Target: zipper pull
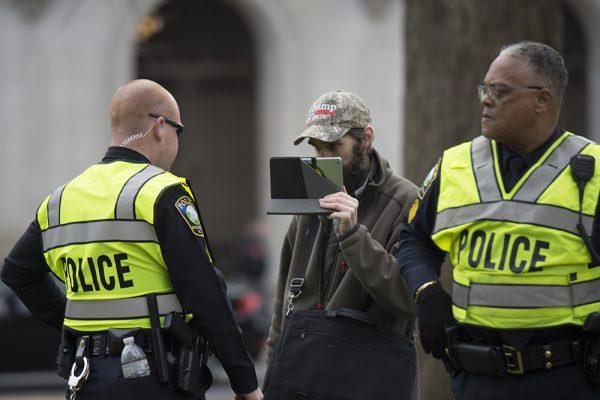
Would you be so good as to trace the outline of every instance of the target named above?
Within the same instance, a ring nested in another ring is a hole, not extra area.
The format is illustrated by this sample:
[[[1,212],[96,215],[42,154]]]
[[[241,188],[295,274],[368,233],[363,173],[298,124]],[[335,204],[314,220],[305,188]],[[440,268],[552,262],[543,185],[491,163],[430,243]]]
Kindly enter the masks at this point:
[[[341,258],[339,266],[339,270],[341,274],[344,274],[346,271],[348,267],[346,260],[343,258]]]
[[[302,340],[306,339],[305,338],[305,332],[306,331],[302,330],[301,329],[299,339]]]

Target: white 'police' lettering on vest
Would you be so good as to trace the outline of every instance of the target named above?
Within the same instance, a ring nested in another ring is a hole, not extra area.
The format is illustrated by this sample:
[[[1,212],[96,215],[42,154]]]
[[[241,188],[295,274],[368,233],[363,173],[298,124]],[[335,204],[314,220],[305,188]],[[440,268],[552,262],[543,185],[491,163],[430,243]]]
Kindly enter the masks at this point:
[[[501,271],[506,270],[516,274],[524,272],[538,272],[544,269],[539,264],[546,260],[546,255],[542,252],[550,248],[550,242],[539,240],[533,240],[523,235],[491,233],[479,229],[471,232],[466,229],[461,231],[458,243],[457,264],[464,263],[466,257],[467,264],[473,268],[483,267],[484,269],[497,270]]]
[[[112,254],[112,258],[107,255],[101,255],[95,258],[91,257],[83,258],[60,257],[62,264],[66,283],[72,292],[76,293],[80,290],[86,292],[103,290],[112,291],[117,287],[122,288],[134,287],[134,283],[132,279],[127,279],[126,275],[130,272],[129,266],[123,263],[129,257],[124,253]]]

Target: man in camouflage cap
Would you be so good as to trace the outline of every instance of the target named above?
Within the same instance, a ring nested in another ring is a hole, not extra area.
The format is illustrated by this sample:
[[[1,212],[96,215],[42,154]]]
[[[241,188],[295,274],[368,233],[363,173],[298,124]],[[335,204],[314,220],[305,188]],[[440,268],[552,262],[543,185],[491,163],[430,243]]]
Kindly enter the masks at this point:
[[[297,145],[306,138],[312,138],[323,141],[330,142],[334,142],[338,140],[352,128],[366,128],[371,122],[371,117],[369,109],[363,100],[352,92],[339,91],[326,93],[316,100],[310,109],[306,121],[307,129],[304,131],[295,139],[294,144]]]
[[[344,184],[348,193],[354,194],[366,180],[371,168],[372,143],[374,136],[374,131],[371,125],[371,117],[369,109],[363,99],[351,92],[338,90],[338,91],[326,93],[317,99],[310,108],[306,121],[307,128],[295,139],[294,144],[297,145],[307,138],[310,145],[314,147],[318,157],[331,157],[338,156],[342,158],[343,166]],[[350,195],[340,196],[350,201]],[[359,204],[355,198],[353,203]]]
[[[344,190],[320,199],[320,206],[333,210],[326,218],[321,216],[314,244],[302,240],[314,218],[304,215],[294,216],[284,241],[281,258],[274,313],[268,340],[269,358],[280,336],[287,308],[291,280],[301,274],[303,258],[309,260],[301,293],[294,301],[294,310],[327,310],[345,308],[356,309],[367,314],[388,328],[412,340],[414,325],[414,313],[412,297],[399,273],[396,260],[392,255],[399,240],[401,224],[417,196],[417,189],[411,182],[394,174],[388,163],[372,146],[374,135],[370,112],[365,102],[358,95],[345,91],[337,91],[324,94],[316,100],[309,110],[306,122],[307,128],[293,141],[296,145],[307,139],[318,157],[342,157]],[[407,398],[399,392],[407,390],[414,397],[418,395],[418,385],[399,381],[398,399]],[[369,379],[358,382],[338,382],[333,385],[349,385],[357,390]],[[281,389],[284,382],[265,381],[266,399],[273,383]],[[328,371],[313,371],[321,383],[327,377]],[[310,392],[316,389],[310,381],[304,389]],[[365,375],[382,373],[364,368]],[[279,365],[286,353],[278,351]],[[414,349],[411,345],[407,352],[414,357]],[[412,369],[407,376],[417,376]],[[302,257],[305,252],[311,253],[307,258]],[[406,368],[414,369],[414,362]],[[302,381],[311,380],[304,376]]]

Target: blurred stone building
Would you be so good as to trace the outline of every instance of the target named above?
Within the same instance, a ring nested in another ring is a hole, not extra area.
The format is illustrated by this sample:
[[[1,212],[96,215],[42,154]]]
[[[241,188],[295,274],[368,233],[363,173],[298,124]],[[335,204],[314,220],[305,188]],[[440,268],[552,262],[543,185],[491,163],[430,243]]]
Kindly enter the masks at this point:
[[[109,142],[108,105],[113,92],[122,84],[137,77],[155,79],[177,97],[186,127],[174,173],[191,178],[218,262],[226,271],[235,268],[231,252],[245,224],[262,218],[268,228],[270,279],[274,283],[279,249],[290,218],[264,215],[269,194],[268,162],[270,157],[311,153],[306,143],[295,149],[291,140],[303,129],[306,113],[313,99],[327,91],[345,88],[362,96],[371,109],[376,135],[375,145],[396,171],[418,181],[448,141],[429,138],[416,121],[405,118],[407,108],[415,115],[424,110],[407,90],[420,83],[409,66],[418,64],[420,36],[407,37],[407,15],[419,3],[436,8],[436,1],[383,0],[0,0],[0,118],[1,133],[0,184],[4,192],[0,199],[0,261],[34,217],[34,210],[45,195],[101,158]],[[564,41],[564,49],[575,63],[575,91],[565,102],[572,101],[572,124],[568,126],[596,140],[600,139],[600,113],[595,112],[600,94],[600,33],[600,0],[557,0],[568,15],[567,32],[579,32]],[[443,79],[460,85],[462,73],[449,66]],[[440,26],[424,24],[420,29],[435,31]],[[477,122],[479,113],[463,116]],[[492,58],[480,60],[487,67]],[[434,89],[427,94],[439,97]],[[435,114],[422,120],[435,119]]]
[[[174,172],[190,178],[196,191],[212,245],[225,268],[230,268],[229,245],[245,224],[265,215],[266,201],[269,197],[268,158],[311,152],[307,144],[296,150],[291,141],[303,129],[306,113],[312,101],[323,92],[341,88],[359,93],[370,105],[378,135],[376,144],[397,169],[401,166],[402,138],[402,2],[387,0],[330,0],[326,1],[264,0],[171,0],[1,0],[0,5],[0,72],[0,100],[4,137],[1,180],[5,194],[0,201],[0,256],[4,256],[34,215],[35,207],[47,193],[102,157],[109,140],[107,106],[116,88],[133,77],[156,79],[177,97],[186,129]],[[288,217],[268,217],[272,249],[279,247]]]

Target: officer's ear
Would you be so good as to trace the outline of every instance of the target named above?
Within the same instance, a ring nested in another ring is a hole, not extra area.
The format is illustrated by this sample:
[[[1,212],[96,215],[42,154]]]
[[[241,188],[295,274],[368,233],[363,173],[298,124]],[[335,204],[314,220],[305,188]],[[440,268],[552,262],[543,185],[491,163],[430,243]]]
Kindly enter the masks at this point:
[[[550,90],[546,88],[541,88],[543,89],[539,89],[534,101],[535,110],[536,114],[541,114],[547,111],[549,107],[551,107],[553,103],[553,95]]]
[[[164,140],[167,133],[167,125],[165,119],[162,117],[158,117],[154,126],[152,129],[152,133],[151,133],[156,141],[160,142]]]
[[[364,129],[364,136],[363,145],[364,149],[366,149],[370,148],[374,139],[375,134],[373,129],[371,125],[367,125]]]

